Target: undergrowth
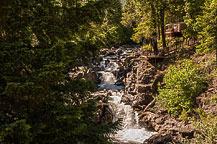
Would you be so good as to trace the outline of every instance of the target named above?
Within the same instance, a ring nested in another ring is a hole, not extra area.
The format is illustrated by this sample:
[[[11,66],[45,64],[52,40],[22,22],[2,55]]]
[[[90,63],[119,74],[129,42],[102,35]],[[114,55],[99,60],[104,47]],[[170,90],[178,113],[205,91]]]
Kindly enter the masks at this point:
[[[191,113],[193,109],[195,102],[194,104],[194,99],[202,90],[205,86],[205,81],[201,75],[199,65],[194,63],[192,60],[185,60],[182,62],[174,66],[170,66],[168,69],[169,71],[165,76],[164,80],[166,84],[158,89],[159,90],[159,94],[160,95],[156,96],[157,102],[158,103],[170,113],[175,116],[176,115],[180,114],[181,112],[186,115],[186,113]]]

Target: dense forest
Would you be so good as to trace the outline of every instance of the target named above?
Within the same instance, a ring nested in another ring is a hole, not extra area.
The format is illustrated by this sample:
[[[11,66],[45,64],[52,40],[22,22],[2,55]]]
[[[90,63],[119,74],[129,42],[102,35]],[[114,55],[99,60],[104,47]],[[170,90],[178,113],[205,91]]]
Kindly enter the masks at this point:
[[[81,143],[88,144],[100,144],[113,143],[112,136],[121,128],[122,122],[121,118],[114,122],[95,121],[99,114],[99,99],[90,94],[98,90],[94,82],[84,78],[73,78],[69,74],[76,73],[77,68],[81,66],[88,68],[99,61],[99,57],[102,49],[109,51],[111,47],[119,47],[123,45],[138,45],[142,55],[147,51],[156,57],[169,53],[169,48],[175,47],[180,49],[173,54],[169,55],[167,60],[156,63],[156,58],[153,64],[163,74],[163,81],[158,84],[157,92],[152,95],[156,107],[162,108],[172,117],[186,123],[194,123],[197,132],[194,136],[195,140],[191,141],[186,138],[175,142],[180,143],[206,143],[213,144],[217,142],[217,100],[217,85],[213,80],[217,82],[217,71],[216,67],[217,51],[217,0],[90,0],[31,0],[27,1],[19,0],[0,0],[0,144],[27,144],[31,143],[46,144],[77,144]],[[166,35],[167,25],[182,22],[186,25],[180,36],[170,38]],[[204,112],[196,97],[211,91],[214,93],[207,98],[205,103],[211,105],[214,110],[210,112]],[[130,57],[135,57],[133,52]],[[129,59],[125,64],[130,64]]]

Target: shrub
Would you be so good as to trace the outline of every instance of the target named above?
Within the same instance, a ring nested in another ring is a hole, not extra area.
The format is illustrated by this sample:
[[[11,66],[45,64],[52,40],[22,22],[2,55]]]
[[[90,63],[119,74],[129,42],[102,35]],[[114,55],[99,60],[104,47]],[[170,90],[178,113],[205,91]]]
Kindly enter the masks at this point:
[[[188,113],[192,111],[194,104],[194,97],[198,95],[200,93],[204,86],[202,78],[199,72],[199,67],[191,61],[187,60],[176,66],[171,66],[169,67],[169,71],[165,76],[164,81],[165,79],[165,86],[159,88],[159,94],[156,98],[158,103],[162,105],[162,107],[166,109],[170,113],[174,115],[177,115],[184,110]]]
[[[11,144],[15,143],[24,144],[29,144],[31,141],[32,140],[30,130],[31,126],[26,123],[26,120],[18,120],[14,122],[13,123],[4,125],[4,127],[1,127],[0,136],[0,143]]]
[[[209,115],[210,116],[205,117],[201,117],[200,121],[196,122],[195,125],[195,129],[197,130],[196,141],[197,144],[213,144],[217,143],[217,116],[215,117],[213,117]]]

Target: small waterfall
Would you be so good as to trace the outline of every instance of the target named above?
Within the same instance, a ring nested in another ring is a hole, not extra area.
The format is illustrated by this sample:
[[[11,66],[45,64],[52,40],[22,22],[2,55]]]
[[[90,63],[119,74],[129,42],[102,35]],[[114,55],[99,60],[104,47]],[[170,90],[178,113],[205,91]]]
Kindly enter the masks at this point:
[[[147,139],[154,134],[154,132],[150,132],[145,129],[140,127],[138,122],[138,120],[139,122],[138,115],[133,109],[130,105],[125,105],[122,101],[121,103],[121,98],[124,93],[125,92],[122,91],[118,92],[113,92],[111,98],[111,100],[109,100],[109,103],[113,109],[115,121],[116,120],[119,118],[122,118],[123,120],[123,124],[122,129],[117,132],[118,133],[114,135],[114,137],[118,142],[127,143],[139,143],[137,144],[143,143],[143,141]]]
[[[115,85],[115,84],[117,80],[115,75],[113,74],[119,70],[119,65],[115,62],[114,57],[110,58],[111,57],[105,57],[100,63],[100,67],[104,70],[97,72],[99,73],[101,82],[98,89],[100,91],[105,89],[108,90],[112,90],[111,96],[109,98],[109,104],[112,109],[114,116],[113,122],[114,121],[115,121],[119,118],[123,118],[123,124],[122,129],[117,132],[114,136],[115,141],[119,143],[127,143],[140,144],[142,143],[151,136],[156,133],[147,131],[145,128],[141,128],[138,123],[139,119],[138,120],[138,115],[133,109],[130,105],[125,105],[122,101],[121,103],[121,99],[124,94],[124,86],[119,86]]]

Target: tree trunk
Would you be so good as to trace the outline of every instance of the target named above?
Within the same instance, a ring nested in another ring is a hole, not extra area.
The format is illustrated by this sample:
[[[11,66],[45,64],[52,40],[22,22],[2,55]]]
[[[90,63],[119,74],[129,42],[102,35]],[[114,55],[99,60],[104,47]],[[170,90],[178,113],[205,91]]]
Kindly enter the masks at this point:
[[[153,44],[152,45],[154,50],[154,54],[157,55],[158,53],[157,40],[157,36],[156,31],[153,35],[154,39],[153,37]]]
[[[6,17],[8,9],[6,8],[8,5],[8,1],[6,0],[0,0],[0,34],[2,37],[1,38],[5,37],[2,35],[2,32],[4,31],[2,31],[6,25]]]
[[[152,19],[154,24],[154,32],[152,34],[152,46],[154,50],[154,54],[157,55],[158,54],[157,39],[157,31],[156,33],[157,29],[156,16],[157,18],[155,10],[153,3],[152,3],[151,7],[152,9],[152,13],[151,11],[152,15]]]
[[[217,66],[217,46],[216,48],[216,68]]]
[[[165,12],[163,11],[165,11],[163,7],[160,11],[161,21],[161,29],[162,41],[163,49],[167,48],[166,47],[165,33],[164,26],[164,22]]]
[[[160,24],[158,24],[158,40],[160,40],[161,30],[160,28]]]

